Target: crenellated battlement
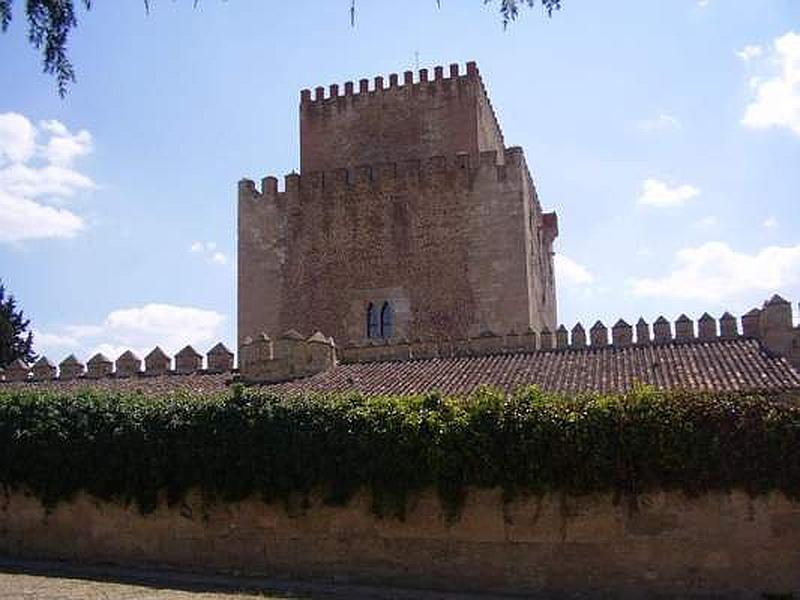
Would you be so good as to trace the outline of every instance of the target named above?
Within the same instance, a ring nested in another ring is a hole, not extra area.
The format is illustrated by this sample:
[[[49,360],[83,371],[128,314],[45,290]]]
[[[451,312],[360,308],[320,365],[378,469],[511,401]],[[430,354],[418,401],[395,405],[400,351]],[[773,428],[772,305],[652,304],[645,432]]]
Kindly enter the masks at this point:
[[[274,340],[265,333],[246,338],[242,344],[240,358],[240,371],[242,380],[256,382],[278,382],[306,377],[329,369],[335,366],[337,362],[336,347],[333,339],[317,332],[307,338],[295,330],[289,330]]]
[[[472,185],[477,176],[493,182],[502,182],[522,176],[531,178],[521,147],[511,147],[500,153],[494,150],[480,152],[477,160],[465,153],[449,156],[433,156],[423,160],[411,160],[398,163],[394,162],[310,172],[303,175],[292,173],[285,175],[281,187],[276,176],[267,176],[261,179],[260,186],[253,180],[245,178],[240,180],[238,186],[240,198],[248,198],[280,201],[290,195],[299,194],[338,194],[370,188],[423,188],[427,185],[439,185],[446,180],[466,186]]]
[[[435,66],[432,78],[429,69],[425,68],[418,70],[416,81],[412,70],[405,71],[401,82],[398,73],[392,73],[386,78],[380,75],[374,77],[370,87],[370,79],[366,78],[359,79],[357,89],[353,81],[347,81],[341,86],[337,84],[330,84],[327,89],[323,86],[314,87],[313,94],[311,89],[303,89],[300,93],[301,108],[317,108],[335,103],[338,99],[364,97],[402,90],[409,92],[424,92],[435,93],[436,86],[443,87],[471,80],[480,80],[480,74],[476,63],[471,61],[466,63],[466,72],[460,72],[460,65],[456,63],[450,64],[447,77],[443,66]]]
[[[363,78],[356,82],[348,81],[341,85],[335,83],[328,86],[317,86],[313,89],[303,89],[300,93],[300,108],[302,116],[311,117],[331,117],[341,111],[363,108],[369,103],[374,103],[379,106],[389,100],[412,101],[421,96],[456,97],[468,96],[472,93],[478,93],[486,103],[494,134],[503,147],[503,133],[476,63],[471,61],[466,63],[466,70],[461,70],[460,64],[452,63],[447,71],[441,66],[437,66],[431,71],[426,68],[418,70],[416,74],[409,70],[404,72],[401,79],[398,73],[391,73],[387,78],[380,75],[371,79]]]
[[[682,313],[673,323],[661,315],[651,324],[641,317],[633,326],[621,318],[610,328],[599,320],[588,329],[580,322],[568,329],[563,323],[554,332],[547,329],[522,333],[511,332],[504,335],[488,332],[473,338],[439,340],[431,339],[400,340],[351,345],[340,349],[339,358],[344,363],[351,363],[511,353],[549,351],[595,351],[610,348],[622,349],[631,346],[712,343],[744,338],[758,340],[767,351],[786,358],[795,368],[800,369],[800,327],[793,327],[790,303],[776,295],[760,309],[752,309],[738,320],[727,311],[717,319],[705,312],[696,322]]]
[[[245,339],[241,346],[238,375],[234,375],[234,355],[221,342],[208,351],[204,369],[202,356],[190,346],[184,348],[172,359],[157,346],[143,360],[131,351],[125,351],[114,362],[98,352],[84,365],[72,354],[57,366],[43,356],[31,367],[20,360],[13,361],[3,372],[0,381],[18,382],[123,380],[140,377],[176,376],[195,373],[231,373],[231,379],[252,383],[274,383],[301,379],[333,369],[339,364],[370,363],[458,357],[486,357],[494,355],[564,352],[593,353],[610,351],[623,353],[629,348],[653,347],[655,352],[664,352],[663,347],[696,347],[751,339],[771,356],[783,358],[800,372],[800,327],[793,326],[791,304],[776,294],[759,309],[751,310],[738,319],[727,312],[716,318],[707,313],[694,320],[683,314],[671,322],[661,315],[652,324],[641,318],[633,325],[620,318],[611,328],[599,320],[588,329],[580,322],[568,329],[563,323],[554,332],[548,329],[502,334],[486,331],[476,337],[456,338],[429,337],[410,339],[398,338],[364,344],[352,342],[338,349],[333,339],[319,332],[307,337],[292,329],[273,340],[265,333]]]
[[[174,361],[158,346],[145,356],[144,361],[131,350],[124,351],[117,359],[113,361],[101,353],[96,353],[84,364],[74,354],[70,354],[57,367],[46,357],[42,356],[32,367],[18,359],[8,366],[4,372],[0,372],[0,380],[5,382],[94,380],[110,378],[124,379],[139,377],[150,377],[170,375],[183,375],[197,373],[232,373],[234,369],[234,355],[221,341],[207,352],[205,366],[203,364],[203,357],[189,344],[174,356]]]
[[[357,86],[350,80],[342,86],[335,84],[302,90],[300,94],[301,173],[365,164],[416,159],[438,154],[446,155],[464,152],[476,157],[483,150],[494,149],[500,151],[505,147],[502,131],[476,64],[469,61],[464,72],[457,63],[450,65],[447,75],[443,66],[434,67],[432,77],[428,69],[419,70],[416,80],[412,71],[406,71],[402,77],[393,72],[388,78],[381,76],[360,80]]]

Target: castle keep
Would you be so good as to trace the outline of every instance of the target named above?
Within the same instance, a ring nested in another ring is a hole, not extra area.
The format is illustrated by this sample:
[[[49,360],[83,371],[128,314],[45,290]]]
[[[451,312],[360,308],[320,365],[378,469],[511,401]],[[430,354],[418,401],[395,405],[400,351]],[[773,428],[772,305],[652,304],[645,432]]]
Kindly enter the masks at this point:
[[[391,342],[404,339],[476,336],[489,331],[554,331],[557,321],[551,244],[558,233],[556,214],[543,212],[521,149],[507,147],[475,63],[468,63],[464,74],[453,64],[447,77],[439,66],[430,78],[427,70],[420,71],[416,82],[412,73],[375,79],[372,87],[366,79],[343,86],[301,91],[300,106],[301,173],[286,176],[282,192],[275,177],[263,178],[260,189],[249,179],[239,183],[238,241],[238,342],[265,333],[273,337],[291,328],[304,332],[324,331],[342,348],[377,339]]]

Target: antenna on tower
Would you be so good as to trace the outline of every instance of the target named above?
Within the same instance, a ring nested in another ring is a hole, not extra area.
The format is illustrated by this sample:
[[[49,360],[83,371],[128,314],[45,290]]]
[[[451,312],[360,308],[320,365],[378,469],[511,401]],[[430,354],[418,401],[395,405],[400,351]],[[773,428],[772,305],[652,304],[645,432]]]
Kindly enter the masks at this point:
[[[419,52],[417,51],[414,52],[415,60],[415,70],[419,71]]]

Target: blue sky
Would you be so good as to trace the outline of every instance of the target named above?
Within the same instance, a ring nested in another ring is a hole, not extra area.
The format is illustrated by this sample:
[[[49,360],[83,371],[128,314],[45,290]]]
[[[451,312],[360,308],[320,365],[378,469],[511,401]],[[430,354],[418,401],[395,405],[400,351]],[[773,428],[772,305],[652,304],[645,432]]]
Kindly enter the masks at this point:
[[[204,0],[196,11],[188,0],[156,2],[150,16],[133,0],[95,3],[91,13],[82,13],[69,47],[79,78],[64,101],[57,96],[53,79],[41,74],[39,56],[28,46],[20,13],[0,42],[0,273],[31,317],[39,351],[58,361],[72,351],[85,360],[98,348],[114,358],[127,346],[141,353],[159,343],[170,353],[191,342],[203,352],[220,339],[232,346],[235,335],[235,220],[237,179],[284,174],[299,167],[297,109],[300,89],[434,65],[477,60],[509,145],[523,146],[544,207],[559,212],[561,235],[557,242],[559,319],[567,324],[667,316],[742,313],[778,291],[797,305],[800,290],[800,4],[794,0],[620,0],[613,2],[564,0],[564,9],[550,20],[534,9],[504,32],[494,6],[475,0],[444,0],[438,11],[433,0],[359,1],[355,28],[350,28],[347,0],[277,2]]]

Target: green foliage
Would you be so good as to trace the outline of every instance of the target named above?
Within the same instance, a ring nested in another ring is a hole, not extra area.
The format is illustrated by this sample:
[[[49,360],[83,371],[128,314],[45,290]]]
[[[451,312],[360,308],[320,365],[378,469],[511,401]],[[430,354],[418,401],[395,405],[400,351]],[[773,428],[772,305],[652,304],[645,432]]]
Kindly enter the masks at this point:
[[[136,395],[112,395],[86,391],[72,395],[18,388],[0,391],[0,483],[10,488],[25,487],[50,507],[82,490],[102,499],[136,503],[144,513],[155,508],[161,490],[172,503],[180,501],[189,489],[197,488],[210,500],[235,501],[255,494],[267,501],[295,502],[319,491],[330,504],[343,504],[360,488],[372,492],[374,513],[402,517],[410,494],[434,487],[449,515],[456,517],[469,487],[501,487],[508,496],[561,491],[577,495],[604,491],[629,496],[656,489],[682,490],[690,494],[738,488],[754,494],[778,489],[792,497],[800,497],[800,407],[758,396],[664,393],[643,389],[627,395],[565,398],[530,389],[509,395],[485,388],[467,398],[446,398],[434,393],[407,397],[366,397],[355,395],[281,397],[246,388],[211,397],[176,395],[157,399]]]
[[[17,308],[17,302],[13,295],[6,295],[4,283],[0,279],[0,367],[4,367],[19,358],[28,363],[35,361],[37,357],[33,350],[33,334],[27,330],[31,322],[26,319],[22,310]]]
[[[518,17],[520,5],[526,5],[531,8],[537,6],[537,0],[500,0],[500,13],[502,17],[504,26],[506,26]],[[552,16],[554,10],[561,10],[561,0],[538,0],[549,16]],[[484,0],[484,4],[489,4],[494,0]]]
[[[25,9],[28,22],[28,40],[35,49],[42,52],[43,69],[46,74],[55,75],[60,96],[65,97],[68,83],[75,81],[74,69],[67,56],[66,48],[69,32],[78,25],[73,0],[26,0]],[[12,0],[0,0],[0,29],[5,33],[12,19]],[[88,11],[91,5],[91,0],[79,0]]]

